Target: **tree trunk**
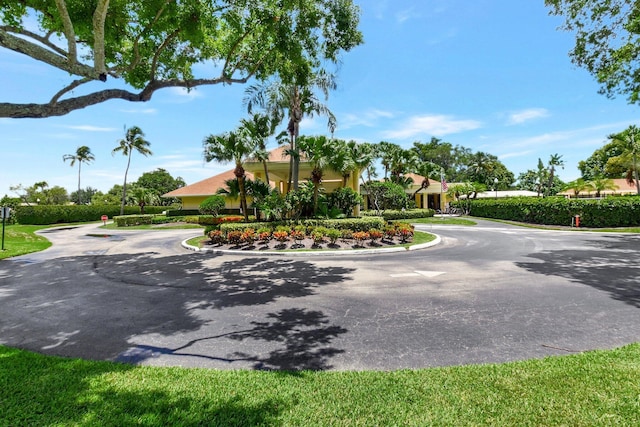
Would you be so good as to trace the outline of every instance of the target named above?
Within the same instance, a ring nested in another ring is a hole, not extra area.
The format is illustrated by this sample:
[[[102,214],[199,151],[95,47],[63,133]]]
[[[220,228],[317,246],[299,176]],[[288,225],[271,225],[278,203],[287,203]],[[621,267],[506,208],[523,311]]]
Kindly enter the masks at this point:
[[[244,219],[247,223],[249,219],[248,216],[248,212],[246,196],[245,181],[245,171],[241,165],[236,165],[236,169],[234,172],[238,180],[238,184],[240,195],[240,207],[243,213]]]
[[[636,162],[636,155],[634,152],[633,157],[633,165],[635,182],[636,184],[637,194],[640,195],[640,181],[638,173],[638,170]]]
[[[82,204],[81,203],[81,193],[80,195],[81,183],[80,177],[81,171],[81,161],[79,161],[78,164],[79,164],[78,181],[78,194],[77,192],[78,205]]]
[[[129,153],[127,167],[125,173],[123,187],[123,194],[121,204],[120,216],[124,215],[124,210],[126,198],[126,185],[128,172],[130,165],[130,161],[132,152],[130,150]]]

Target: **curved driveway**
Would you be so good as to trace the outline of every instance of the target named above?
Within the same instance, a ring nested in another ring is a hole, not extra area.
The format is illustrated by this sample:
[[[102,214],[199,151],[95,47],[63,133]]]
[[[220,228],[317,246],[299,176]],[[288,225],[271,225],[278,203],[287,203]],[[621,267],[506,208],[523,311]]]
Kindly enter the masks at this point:
[[[509,361],[618,346],[640,340],[640,265],[638,261],[639,235],[534,230],[481,221],[477,227],[417,226],[442,236],[441,244],[424,250],[377,255],[301,256],[236,255],[189,252],[180,246],[180,240],[194,235],[194,230],[134,231],[108,231],[108,237],[95,225],[48,230],[45,234],[55,245],[43,252],[0,261],[0,343],[50,354],[144,364],[263,369],[392,369]]]

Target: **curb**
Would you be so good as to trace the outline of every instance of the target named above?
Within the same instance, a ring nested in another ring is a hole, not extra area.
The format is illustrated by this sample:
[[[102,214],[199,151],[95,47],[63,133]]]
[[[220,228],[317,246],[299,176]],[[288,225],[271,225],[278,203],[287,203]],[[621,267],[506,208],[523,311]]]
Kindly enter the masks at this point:
[[[215,254],[255,255],[284,256],[329,256],[352,255],[360,255],[381,254],[410,251],[423,249],[435,246],[441,243],[441,237],[435,233],[430,233],[437,237],[433,241],[426,243],[409,246],[408,248],[400,247],[373,249],[339,250],[340,251],[290,251],[286,252],[269,250],[261,251],[235,250],[230,250],[211,248],[200,248],[187,244],[188,239],[182,240],[181,246],[191,251],[205,253],[209,252]]]

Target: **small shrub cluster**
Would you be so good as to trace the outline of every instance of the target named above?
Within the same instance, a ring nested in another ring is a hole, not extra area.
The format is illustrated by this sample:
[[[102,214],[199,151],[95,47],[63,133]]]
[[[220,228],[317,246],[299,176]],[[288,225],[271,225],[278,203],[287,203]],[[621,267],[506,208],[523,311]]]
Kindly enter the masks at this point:
[[[622,196],[620,197],[609,197],[602,199],[567,199],[563,197],[530,198],[524,197],[500,199],[484,199],[470,201],[470,214],[474,216],[507,220],[537,224],[570,226],[574,217],[579,214],[581,226],[598,228],[607,227],[619,227],[640,226],[640,196]]]
[[[409,223],[395,223],[386,226],[382,229],[374,228],[367,230],[353,230],[346,228],[329,228],[322,226],[306,226],[301,224],[288,226],[280,225],[273,228],[264,226],[257,229],[250,227],[219,229],[210,229],[206,234],[209,238],[209,244],[220,246],[226,244],[238,247],[246,247],[256,245],[266,245],[272,241],[278,242],[277,248],[286,248],[288,243],[293,243],[292,249],[301,247],[301,242],[306,239],[312,239],[314,248],[327,243],[331,246],[336,246],[339,240],[344,243],[356,247],[363,247],[368,244],[372,246],[379,246],[381,241],[391,243],[399,241],[403,243],[411,241],[415,228]]]

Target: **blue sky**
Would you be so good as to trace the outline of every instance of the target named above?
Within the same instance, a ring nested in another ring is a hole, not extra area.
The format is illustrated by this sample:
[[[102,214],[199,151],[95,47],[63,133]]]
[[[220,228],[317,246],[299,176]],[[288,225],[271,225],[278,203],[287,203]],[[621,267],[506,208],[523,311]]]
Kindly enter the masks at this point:
[[[410,148],[414,141],[428,142],[432,136],[479,151],[495,154],[515,175],[536,167],[538,158],[546,161],[551,154],[561,154],[566,165],[558,174],[565,182],[579,177],[578,164],[606,142],[606,136],[637,122],[638,106],[628,105],[624,98],[610,99],[598,94],[598,84],[587,72],[572,65],[567,53],[573,45],[573,35],[557,29],[562,21],[549,15],[542,1],[469,0],[355,0],[362,8],[361,28],[366,43],[343,56],[338,72],[339,87],[327,102],[339,121],[335,137],[375,143],[384,140]],[[128,180],[135,181],[142,173],[162,168],[190,184],[229,169],[230,165],[203,162],[202,141],[206,136],[234,129],[246,114],[241,101],[246,86],[213,86],[199,88],[189,93],[171,89],[158,91],[148,103],[107,102],[56,118],[38,119],[0,119],[0,196],[10,193],[10,185],[30,186],[38,180],[65,187],[70,192],[77,188],[77,169],[62,161],[63,154],[72,154],[80,144],[89,146],[97,159],[82,169],[82,187],[90,186],[105,192],[123,180],[126,157],[110,154],[124,134],[124,128],[136,125],[143,129],[154,155],[147,158],[134,154]],[[44,102],[70,81],[68,76],[20,55],[0,49],[0,100],[18,102]],[[326,119],[318,118],[303,121],[300,133],[311,135],[326,134]]]

